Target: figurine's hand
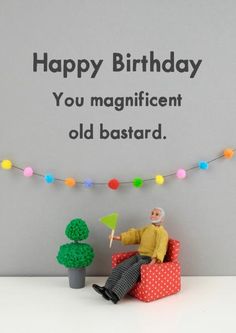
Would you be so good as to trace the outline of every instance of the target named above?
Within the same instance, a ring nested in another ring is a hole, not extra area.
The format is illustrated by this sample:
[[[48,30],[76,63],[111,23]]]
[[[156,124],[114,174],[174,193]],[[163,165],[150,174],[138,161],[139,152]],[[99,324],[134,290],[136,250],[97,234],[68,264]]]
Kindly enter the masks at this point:
[[[152,261],[148,264],[150,265],[154,265],[152,264],[159,263],[157,264],[161,263],[161,261],[155,258],[152,258]]]
[[[150,261],[149,265],[152,265],[156,263],[156,259],[154,258],[152,258],[151,263]]]
[[[119,236],[115,236],[111,237],[111,235],[109,235],[109,239],[110,241],[112,237],[113,240],[121,240],[121,237]]]

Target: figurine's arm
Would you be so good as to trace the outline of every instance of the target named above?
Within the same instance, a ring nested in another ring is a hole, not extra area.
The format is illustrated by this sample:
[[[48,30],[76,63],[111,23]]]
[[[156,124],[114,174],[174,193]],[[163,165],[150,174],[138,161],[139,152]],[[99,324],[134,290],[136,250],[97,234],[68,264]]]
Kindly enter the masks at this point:
[[[138,244],[140,243],[142,234],[145,228],[145,227],[143,228],[136,229],[132,228],[130,229],[126,232],[121,233],[120,238],[120,239],[124,246],[125,245]]]
[[[152,257],[152,258],[154,262],[154,258],[157,262],[163,262],[165,254],[166,254],[168,243],[168,235],[166,231],[163,231],[163,232],[160,237],[161,237],[159,242],[157,244],[154,250]]]

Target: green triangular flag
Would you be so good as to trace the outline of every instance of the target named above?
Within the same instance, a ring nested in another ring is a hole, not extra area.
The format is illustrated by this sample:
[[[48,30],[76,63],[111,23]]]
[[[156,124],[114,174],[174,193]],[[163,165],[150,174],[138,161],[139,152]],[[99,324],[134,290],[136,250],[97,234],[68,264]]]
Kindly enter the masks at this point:
[[[100,218],[99,220],[109,228],[113,230],[115,230],[117,223],[118,215],[117,213],[114,213],[110,214]]]

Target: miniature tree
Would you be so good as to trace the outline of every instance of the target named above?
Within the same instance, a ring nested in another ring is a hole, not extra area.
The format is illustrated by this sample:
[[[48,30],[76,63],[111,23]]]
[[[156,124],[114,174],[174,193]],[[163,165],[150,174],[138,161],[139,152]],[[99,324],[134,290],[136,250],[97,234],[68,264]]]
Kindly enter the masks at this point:
[[[80,243],[78,242],[87,239],[89,234],[89,230],[86,224],[86,222],[79,218],[75,218],[67,226],[65,232],[66,236],[71,240],[73,240],[73,242],[61,245],[57,257],[57,261],[61,264],[68,268],[84,268],[88,266],[92,263],[94,257],[94,253],[93,248],[89,244],[85,243]]]

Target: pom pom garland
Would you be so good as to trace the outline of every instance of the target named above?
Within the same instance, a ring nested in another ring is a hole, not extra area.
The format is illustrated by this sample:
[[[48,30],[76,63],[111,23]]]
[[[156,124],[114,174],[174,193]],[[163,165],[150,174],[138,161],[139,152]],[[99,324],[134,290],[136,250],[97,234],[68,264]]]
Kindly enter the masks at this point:
[[[46,174],[44,178],[46,182],[46,183],[50,184],[54,182],[55,180],[54,176],[51,174]]]
[[[234,150],[230,148],[228,148],[224,150],[224,157],[227,159],[231,159],[234,155]]]
[[[165,178],[161,175],[156,175],[155,180],[158,185],[163,185],[165,181]]]
[[[108,185],[109,188],[113,190],[117,190],[119,188],[120,184],[120,183],[117,179],[113,178],[114,179],[109,180]]]
[[[12,162],[9,160],[3,160],[1,163],[2,170],[3,169],[8,170],[12,168]]]
[[[185,169],[179,168],[181,169],[178,169],[176,173],[176,177],[179,179],[183,179],[186,178],[186,173]]]
[[[31,177],[33,174],[33,169],[30,167],[26,167],[23,172],[24,176],[27,177]]]
[[[143,183],[143,179],[138,177],[137,177],[133,179],[133,186],[137,188],[138,188],[142,187]]]
[[[230,148],[226,148],[220,155],[209,161],[200,161],[195,165],[187,169],[180,168],[175,172],[163,175],[158,174],[152,178],[147,178],[143,179],[139,177],[137,177],[132,180],[124,181],[120,181],[115,178],[111,179],[107,182],[108,181],[98,182],[94,182],[90,179],[86,179],[83,181],[77,180],[71,177],[63,179],[59,178],[55,178],[51,173],[46,174],[46,175],[34,172],[32,167],[28,166],[24,168],[22,168],[16,165],[13,165],[11,161],[7,159],[1,160],[1,169],[8,170],[14,168],[22,171],[25,177],[30,177],[34,174],[36,176],[43,178],[48,185],[56,181],[63,182],[66,186],[71,187],[82,184],[86,188],[91,188],[95,185],[107,185],[111,190],[116,190],[121,186],[119,185],[133,184],[134,187],[139,188],[143,186],[144,181],[148,182],[155,181],[155,183],[159,185],[164,185],[166,177],[171,177],[175,175],[178,179],[183,179],[187,177],[187,172],[196,169],[206,170],[209,168],[209,164],[221,158],[232,159],[235,153],[235,149]]]
[[[201,161],[198,163],[199,169],[203,170],[207,170],[209,167],[209,166],[208,162],[204,161]]]

